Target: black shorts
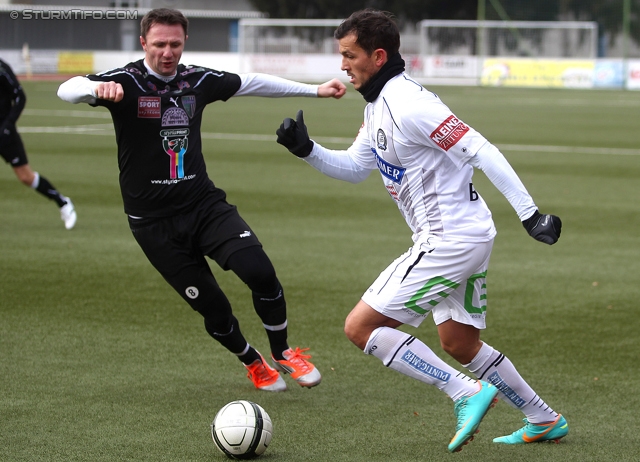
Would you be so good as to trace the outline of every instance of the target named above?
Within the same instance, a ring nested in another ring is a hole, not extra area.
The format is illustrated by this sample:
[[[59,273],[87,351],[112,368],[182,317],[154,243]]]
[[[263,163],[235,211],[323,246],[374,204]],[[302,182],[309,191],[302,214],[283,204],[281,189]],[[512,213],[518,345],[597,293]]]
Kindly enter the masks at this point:
[[[217,195],[209,193],[189,212],[165,218],[136,219],[129,217],[130,228],[136,240],[152,264],[167,280],[191,266],[203,265],[205,255],[211,258],[226,271],[228,258],[235,252],[246,247],[262,245],[251,228],[240,216],[235,206],[228,203]]]
[[[0,137],[0,156],[13,167],[19,167],[28,164],[28,160],[21,137],[14,126],[7,127],[9,128],[11,134]]]

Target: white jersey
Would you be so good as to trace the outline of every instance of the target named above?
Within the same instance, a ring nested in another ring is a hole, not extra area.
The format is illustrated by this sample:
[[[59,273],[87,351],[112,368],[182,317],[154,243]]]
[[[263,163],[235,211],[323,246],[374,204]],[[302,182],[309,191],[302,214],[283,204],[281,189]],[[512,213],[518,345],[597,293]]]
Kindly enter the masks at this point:
[[[367,105],[364,112],[364,123],[356,139],[347,152],[356,169],[367,171],[379,169],[386,188],[413,232],[413,241],[423,240],[433,236],[446,240],[470,242],[485,242],[491,240],[496,233],[491,214],[486,204],[472,186],[473,167],[467,163],[488,140],[456,117],[438,97],[402,73],[388,81],[375,101]],[[318,168],[315,158],[322,158],[324,153],[336,153],[319,146],[315,147],[307,161]]]

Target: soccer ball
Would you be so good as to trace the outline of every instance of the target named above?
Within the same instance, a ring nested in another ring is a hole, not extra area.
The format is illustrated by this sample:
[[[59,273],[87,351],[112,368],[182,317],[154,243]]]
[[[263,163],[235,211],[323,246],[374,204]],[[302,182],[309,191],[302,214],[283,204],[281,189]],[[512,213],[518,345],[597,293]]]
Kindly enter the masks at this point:
[[[213,441],[218,449],[232,459],[250,459],[258,456],[265,452],[272,439],[273,429],[272,421],[266,411],[259,405],[253,402],[245,400],[237,400],[227,404],[218,411],[211,425],[211,430]]]

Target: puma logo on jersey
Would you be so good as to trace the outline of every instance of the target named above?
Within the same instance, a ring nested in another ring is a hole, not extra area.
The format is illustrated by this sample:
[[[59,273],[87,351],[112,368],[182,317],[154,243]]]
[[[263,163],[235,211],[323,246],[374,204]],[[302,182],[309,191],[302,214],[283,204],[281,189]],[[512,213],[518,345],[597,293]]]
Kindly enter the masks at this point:
[[[249,237],[251,236],[251,232],[249,231],[245,231],[238,236],[241,238]]]
[[[178,104],[177,98],[170,97],[169,100],[171,102],[177,107],[179,107]]]

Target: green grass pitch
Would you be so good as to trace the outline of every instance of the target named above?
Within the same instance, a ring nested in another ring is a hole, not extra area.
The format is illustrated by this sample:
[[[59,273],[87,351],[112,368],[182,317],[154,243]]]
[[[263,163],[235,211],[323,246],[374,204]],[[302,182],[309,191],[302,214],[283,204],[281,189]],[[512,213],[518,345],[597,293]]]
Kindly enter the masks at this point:
[[[202,127],[209,175],[257,232],[276,267],[288,299],[291,344],[309,348],[323,376],[322,385],[310,390],[300,388],[287,377],[289,392],[271,394],[254,390],[238,360],[207,336],[201,320],[151,267],[129,232],[119,193],[114,135],[106,111],[62,102],[56,96],[57,82],[26,82],[27,107],[19,122],[31,165],[74,201],[79,215],[75,230],[65,231],[55,205],[18,183],[7,165],[0,172],[0,461],[225,461],[212,444],[209,426],[217,410],[230,400],[247,399],[260,403],[272,417],[276,431],[263,461],[435,461],[439,460],[544,461],[630,461],[638,458],[640,324],[638,317],[640,258],[640,92],[432,87],[462,120],[474,127],[503,150],[543,212],[558,214],[564,222],[561,241],[550,248],[529,238],[508,203],[479,171],[474,183],[493,211],[498,233],[488,279],[489,309],[485,340],[507,355],[544,400],[567,417],[571,432],[561,443],[498,448],[491,440],[520,428],[522,414],[501,402],[487,415],[475,440],[459,454],[449,455],[446,446],[455,428],[452,402],[441,392],[389,370],[350,344],[342,333],[343,320],[368,285],[391,260],[410,246],[410,233],[375,173],[360,186],[339,182],[319,174],[276,143],[274,133],[282,119],[303,108],[311,136],[331,148],[347,147],[361,125],[364,100],[351,88],[343,100],[237,98],[208,107]],[[228,295],[250,343],[268,353],[267,340],[241,281],[212,264],[216,277]],[[443,356],[431,318],[418,329],[407,329]]]

